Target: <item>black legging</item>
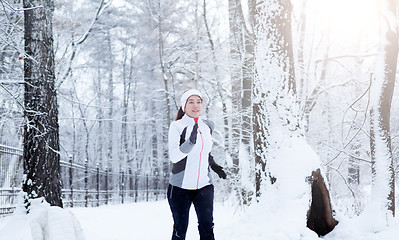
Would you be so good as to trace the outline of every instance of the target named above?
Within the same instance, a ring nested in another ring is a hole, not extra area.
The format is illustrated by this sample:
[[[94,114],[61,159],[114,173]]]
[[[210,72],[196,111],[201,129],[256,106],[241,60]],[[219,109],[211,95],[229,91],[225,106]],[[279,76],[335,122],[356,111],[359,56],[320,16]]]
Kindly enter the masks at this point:
[[[198,228],[200,236],[200,240],[214,240],[213,225],[213,211],[214,189],[214,185],[209,185],[197,190],[188,190],[169,185],[167,195],[174,222],[172,240],[178,240],[185,239],[189,220],[189,211],[192,203],[194,205],[198,220]]]

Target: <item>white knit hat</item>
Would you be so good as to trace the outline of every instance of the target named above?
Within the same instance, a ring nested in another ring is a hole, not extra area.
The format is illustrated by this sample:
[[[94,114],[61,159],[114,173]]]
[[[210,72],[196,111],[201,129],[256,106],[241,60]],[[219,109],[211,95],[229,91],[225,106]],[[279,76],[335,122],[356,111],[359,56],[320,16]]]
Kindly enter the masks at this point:
[[[190,89],[186,91],[185,91],[181,97],[180,102],[181,100],[181,105],[183,112],[185,112],[185,108],[184,110],[187,101],[191,96],[196,95],[200,97],[202,100],[202,96],[201,94],[198,90],[194,89]]]

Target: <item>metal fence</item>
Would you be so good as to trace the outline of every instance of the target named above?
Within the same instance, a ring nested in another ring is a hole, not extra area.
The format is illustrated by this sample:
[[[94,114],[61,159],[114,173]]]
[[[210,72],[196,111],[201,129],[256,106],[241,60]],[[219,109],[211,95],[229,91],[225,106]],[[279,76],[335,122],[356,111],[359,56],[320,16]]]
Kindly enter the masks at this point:
[[[130,202],[148,201],[164,199],[166,197],[167,179],[168,177],[163,174],[159,174],[156,172],[144,173],[130,169],[118,172],[111,171],[107,169],[100,169],[100,167],[90,167],[86,161],[84,164],[74,163],[71,158],[66,161],[60,161],[63,186],[62,193],[64,207],[93,207],[108,204],[116,204]],[[17,203],[18,195],[21,190],[21,186],[23,174],[22,157],[22,150],[20,149],[0,144],[0,215],[8,214],[13,212]]]
[[[23,170],[22,163],[22,150],[17,148],[3,145],[0,144],[0,215],[5,214],[12,213],[17,203],[17,196],[20,191],[20,187],[22,179],[22,174]]]

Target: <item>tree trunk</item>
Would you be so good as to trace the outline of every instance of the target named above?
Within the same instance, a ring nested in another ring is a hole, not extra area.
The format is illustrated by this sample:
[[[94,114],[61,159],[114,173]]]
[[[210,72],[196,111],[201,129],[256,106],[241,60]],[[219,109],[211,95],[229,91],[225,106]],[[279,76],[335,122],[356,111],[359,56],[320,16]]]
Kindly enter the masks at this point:
[[[298,67],[300,71],[299,70],[298,81],[299,85],[298,90],[298,95],[299,99],[304,99],[305,89],[305,80],[307,83],[307,76],[305,68],[305,61],[304,57],[305,45],[305,40],[306,20],[307,20],[306,11],[307,0],[303,0],[302,3],[302,7],[300,17],[298,39],[299,37],[298,44],[298,50],[297,54],[298,58]]]
[[[381,16],[387,21],[385,33],[386,39],[382,40],[381,55],[377,63],[376,76],[371,86],[370,133],[370,141],[373,175],[373,189],[377,189],[372,193],[372,200],[381,206],[391,212],[394,217],[395,213],[395,174],[393,164],[390,129],[390,114],[392,98],[395,84],[395,76],[397,67],[398,49],[398,28],[397,24],[394,20],[397,18],[396,13],[398,4],[396,0],[387,0],[387,9],[383,9],[384,16]],[[382,158],[376,156],[386,156]],[[386,183],[387,175],[389,179]]]
[[[159,172],[159,167],[160,165],[158,161],[158,133],[159,129],[157,127],[157,121],[156,117],[159,112],[159,108],[158,107],[154,101],[150,101],[150,105],[154,106],[149,108],[151,108],[151,116],[153,116],[149,121],[149,126],[150,126],[152,130],[150,135],[151,137],[151,150],[152,148],[151,154],[148,159],[151,159],[150,168],[153,173]]]
[[[167,120],[165,125],[169,126],[172,120],[171,113],[170,95],[167,74],[167,67],[165,66],[164,59],[164,43],[162,19],[162,9],[161,0],[158,0],[158,45],[160,66],[162,71],[162,77],[164,84],[165,94],[166,114],[166,120]]]
[[[102,84],[102,75],[100,66],[97,66],[97,79],[94,79],[93,84],[95,86],[96,102],[97,107],[96,110],[96,118],[98,123],[96,139],[97,143],[95,154],[96,159],[97,163],[99,163],[102,168],[108,165],[105,158],[104,160],[104,140],[105,142],[104,133],[105,133],[104,128],[104,112],[102,107],[104,103],[103,101]]]
[[[238,0],[229,0],[229,12],[230,34],[230,71],[232,91],[232,145],[230,153],[233,163],[232,170],[235,179],[239,177],[239,147],[241,135],[241,130],[242,120],[241,116],[242,110],[241,106],[242,86],[242,81],[243,77],[242,70],[243,63],[242,59],[244,54],[243,49],[243,22],[241,10],[241,2]]]
[[[324,235],[332,230],[337,223],[334,219],[328,191],[319,170],[314,171],[320,164],[320,160],[313,155],[311,149],[306,142],[302,129],[299,112],[299,104],[296,100],[296,89],[292,43],[291,24],[291,2],[288,0],[276,1],[257,1],[256,18],[256,26],[255,65],[256,75],[254,81],[254,135],[256,170],[256,196],[259,200],[264,189],[272,188],[277,190],[273,193],[277,199],[280,191],[287,191],[294,192],[292,184],[304,180],[306,171],[295,166],[298,162],[294,154],[299,145],[302,152],[305,148],[309,148],[306,159],[312,167],[311,191],[311,206],[308,212],[308,227],[320,235]],[[295,170],[295,176],[289,176],[293,179],[278,179],[282,172]],[[282,203],[281,207],[285,210],[289,205]],[[292,213],[294,218],[303,216]],[[285,152],[290,152],[290,156],[286,156]],[[303,194],[308,194],[304,190]]]
[[[227,111],[227,102],[225,98],[225,93],[223,89],[223,87],[221,83],[221,78],[219,72],[218,65],[218,61],[216,57],[215,45],[212,38],[211,34],[211,30],[208,23],[207,13],[207,9],[206,0],[203,0],[203,16],[205,28],[210,46],[211,48],[211,52],[213,63],[215,76],[216,86],[217,91],[221,100],[224,124],[224,135],[225,149],[229,149],[230,143],[230,137],[229,131],[230,133],[229,124],[229,119]]]
[[[237,194],[240,204],[249,204],[252,192],[251,189],[247,189],[242,183],[243,178],[250,176],[249,172],[254,169],[249,169],[245,173],[240,171],[242,164],[251,164],[249,163],[240,163],[240,154],[245,154],[247,157],[241,160],[250,159],[249,155],[251,151],[251,114],[250,116],[251,98],[252,70],[253,66],[250,61],[253,55],[253,51],[247,52],[250,48],[252,39],[245,27],[245,22],[244,15],[242,10],[241,1],[237,0],[229,0],[230,45],[230,71],[232,90],[232,134],[230,155],[232,159],[232,183]]]
[[[167,75],[167,67],[164,61],[165,56],[164,55],[164,39],[163,32],[162,17],[162,13],[163,7],[160,0],[157,1],[158,6],[158,50],[160,66],[162,71],[162,77],[164,85],[165,94],[166,114],[166,124],[163,125],[162,134],[163,138],[162,139],[163,143],[167,143],[168,139],[167,140],[168,132],[168,128],[170,124],[173,120],[171,114],[171,95],[169,89],[169,83]],[[166,144],[163,144],[162,148],[163,160],[162,165],[162,169],[167,176],[168,176],[171,163],[168,160],[168,148]]]
[[[242,143],[249,148],[246,149],[250,155],[251,151],[252,125],[252,96],[253,78],[255,73],[254,68],[254,33],[256,5],[256,0],[249,0],[248,2],[249,10],[248,19],[243,18],[243,22],[248,22],[249,26],[245,25],[244,40],[244,64],[243,68],[242,95],[242,120],[243,124],[242,129]]]
[[[107,131],[107,141],[108,139],[107,154],[108,168],[111,173],[115,173],[119,172],[118,168],[118,164],[114,158],[114,126],[113,122],[114,112],[114,88],[113,69],[113,65],[114,61],[113,58],[111,36],[109,30],[108,30],[106,35],[107,49],[108,60],[106,61],[107,67],[108,76],[107,91],[107,95],[106,97],[108,101],[108,115],[107,124],[108,122]],[[117,189],[118,180],[117,178],[117,174],[111,176],[110,185],[112,189]]]
[[[26,176],[23,183],[23,189],[27,194],[29,198],[43,197],[53,206],[63,206],[61,198],[61,186],[60,165],[58,112],[57,97],[55,89],[55,74],[52,25],[52,19],[54,8],[54,4],[52,0],[24,0],[23,3],[24,8],[28,8],[40,6],[31,10],[24,11],[25,35],[25,51],[27,56],[24,63],[25,101],[24,152],[24,173]]]
[[[254,150],[252,141],[253,137],[253,107],[252,103],[253,85],[253,78],[255,74],[254,67],[254,38],[255,14],[256,7],[255,0],[249,0],[248,2],[249,10],[248,19],[245,19],[243,13],[243,23],[245,27],[244,36],[244,62],[243,69],[242,94],[242,131],[241,143],[243,147],[240,151],[245,151],[241,154],[248,157],[248,159],[253,159]],[[248,203],[252,200],[254,191],[253,189],[243,188],[242,193],[244,204]],[[242,173],[241,175],[245,174],[244,178],[249,178],[253,179],[254,167],[255,165],[253,161],[249,161],[250,166],[248,170],[250,172]]]
[[[258,0],[255,14],[256,26],[255,64],[256,70],[254,85],[254,141],[256,172],[256,196],[260,196],[260,188],[267,159],[269,145],[275,144],[278,140],[273,139],[270,135],[270,130],[281,129],[289,136],[296,136],[301,135],[299,124],[298,107],[295,98],[296,91],[294,69],[291,26],[291,4],[289,0],[282,1],[274,1],[273,4]],[[270,176],[270,180],[274,181],[273,176]]]
[[[127,127],[129,103],[132,75],[132,70],[130,65],[130,70],[128,70],[128,51],[131,50],[128,46],[125,46],[124,56],[123,61],[122,73],[123,83],[123,93],[122,112],[121,135],[120,155],[119,159],[120,169],[126,170],[127,166],[127,161],[129,157],[128,136],[128,127]]]
[[[351,156],[349,157],[348,170],[348,183],[350,184],[359,185],[360,183],[360,168],[359,164],[358,159],[355,158]],[[353,150],[357,157],[361,155],[360,150],[361,146],[360,142],[356,141],[355,142],[352,147],[352,152]]]

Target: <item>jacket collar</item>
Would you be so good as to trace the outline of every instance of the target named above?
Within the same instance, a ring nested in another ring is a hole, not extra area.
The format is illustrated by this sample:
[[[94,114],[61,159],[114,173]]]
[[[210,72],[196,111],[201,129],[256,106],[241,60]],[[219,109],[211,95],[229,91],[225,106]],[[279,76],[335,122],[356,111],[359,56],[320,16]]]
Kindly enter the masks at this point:
[[[186,113],[182,118],[182,122],[183,121],[188,124],[193,125],[194,125],[195,121],[194,123],[194,118],[189,117]],[[202,120],[201,115],[199,118],[199,121]]]

